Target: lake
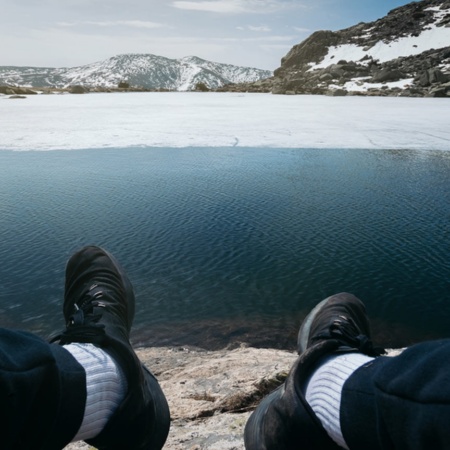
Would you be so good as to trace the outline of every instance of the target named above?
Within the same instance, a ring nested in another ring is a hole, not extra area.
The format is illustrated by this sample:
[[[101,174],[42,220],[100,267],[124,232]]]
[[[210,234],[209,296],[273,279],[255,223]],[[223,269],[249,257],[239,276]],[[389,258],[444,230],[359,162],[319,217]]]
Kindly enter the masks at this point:
[[[299,324],[315,302],[340,291],[351,291],[365,302],[373,324],[375,339],[383,345],[398,346],[430,338],[450,337],[450,153],[397,150],[317,149],[189,147],[185,148],[125,148],[40,152],[0,151],[0,326],[25,329],[45,336],[64,327],[61,310],[65,263],[74,251],[87,243],[103,246],[114,254],[126,269],[136,290],[137,308],[133,338],[136,345],[191,345],[209,348],[238,345],[243,342],[259,346],[294,348]]]

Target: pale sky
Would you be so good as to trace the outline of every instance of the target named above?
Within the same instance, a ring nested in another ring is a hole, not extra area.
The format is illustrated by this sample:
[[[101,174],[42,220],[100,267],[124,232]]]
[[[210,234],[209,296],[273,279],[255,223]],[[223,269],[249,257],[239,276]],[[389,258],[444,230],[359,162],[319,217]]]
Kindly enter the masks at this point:
[[[163,0],[0,0],[0,66],[71,67],[88,64],[125,53],[148,53],[173,58],[188,56],[197,56],[211,61],[273,70],[280,66],[280,60],[294,45],[299,43],[316,30],[338,30],[363,22],[370,22],[382,17],[390,10],[410,2],[402,0]]]

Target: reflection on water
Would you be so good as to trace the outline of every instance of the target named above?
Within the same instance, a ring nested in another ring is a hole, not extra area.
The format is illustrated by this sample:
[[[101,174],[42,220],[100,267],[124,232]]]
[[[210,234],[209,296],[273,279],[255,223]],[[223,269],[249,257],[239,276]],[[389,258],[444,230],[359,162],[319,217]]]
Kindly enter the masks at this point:
[[[72,252],[86,244],[99,244],[113,252],[126,268],[135,287],[138,301],[135,334],[136,342],[214,347],[242,341],[256,345],[286,347],[294,344],[298,324],[316,301],[339,291],[350,291],[364,300],[373,319],[376,335],[390,345],[399,345],[430,337],[450,337],[450,262],[450,160],[449,155],[393,151],[220,148],[204,149],[129,149],[14,153],[0,151],[0,325],[25,328],[45,335],[62,325],[61,306],[65,262]]]

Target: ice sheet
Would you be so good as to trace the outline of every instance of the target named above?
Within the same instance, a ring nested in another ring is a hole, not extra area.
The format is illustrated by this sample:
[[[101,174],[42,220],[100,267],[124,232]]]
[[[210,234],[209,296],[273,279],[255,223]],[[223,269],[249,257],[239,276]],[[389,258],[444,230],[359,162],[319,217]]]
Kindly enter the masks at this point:
[[[147,147],[184,147],[197,146],[220,147],[232,146],[249,147],[407,149],[430,150],[450,150],[450,103],[448,99],[430,98],[283,96],[267,94],[201,93],[118,93],[112,94],[56,95],[39,95],[15,100],[0,96],[0,150],[63,150],[138,146]]]

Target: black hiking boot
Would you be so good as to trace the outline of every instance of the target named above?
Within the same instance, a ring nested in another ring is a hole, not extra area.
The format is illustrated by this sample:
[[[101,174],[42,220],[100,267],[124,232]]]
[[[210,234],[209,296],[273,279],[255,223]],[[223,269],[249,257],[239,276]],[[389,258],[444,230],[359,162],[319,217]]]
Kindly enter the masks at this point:
[[[267,396],[252,414],[246,426],[244,436],[246,450],[335,450],[341,448],[330,438],[317,417],[305,399],[306,384],[323,357],[336,352],[359,352],[371,356],[379,356],[383,351],[374,348],[371,342],[369,324],[363,303],[352,294],[342,293],[330,297],[319,303],[305,318],[299,331],[298,342],[298,351],[300,355],[294,364],[284,384]]]
[[[66,323],[66,330],[54,339],[61,345],[72,343],[91,343],[101,348],[109,354],[121,368],[126,378],[128,387],[125,398],[99,435],[86,442],[100,450],[159,450],[163,447],[169,430],[170,418],[167,402],[155,377],[139,360],[129,341],[129,335],[134,316],[135,300],[132,286],[126,274],[114,257],[99,247],[90,246],[82,249],[71,257],[66,268],[65,296],[63,310]]]

